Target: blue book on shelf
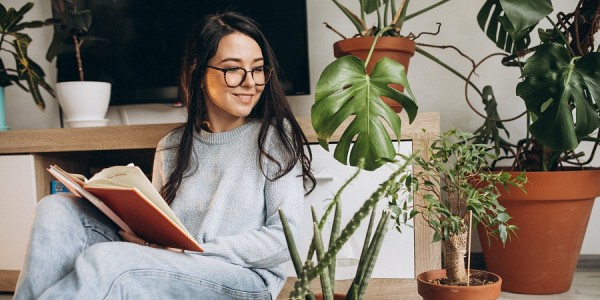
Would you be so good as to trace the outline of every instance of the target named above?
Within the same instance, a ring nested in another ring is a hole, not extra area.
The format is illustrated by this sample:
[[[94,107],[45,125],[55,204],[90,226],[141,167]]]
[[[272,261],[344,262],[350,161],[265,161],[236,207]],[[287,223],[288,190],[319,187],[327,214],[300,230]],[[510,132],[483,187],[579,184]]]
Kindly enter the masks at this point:
[[[70,192],[64,184],[57,180],[51,180],[50,185],[50,192],[51,194],[62,193],[70,193]]]

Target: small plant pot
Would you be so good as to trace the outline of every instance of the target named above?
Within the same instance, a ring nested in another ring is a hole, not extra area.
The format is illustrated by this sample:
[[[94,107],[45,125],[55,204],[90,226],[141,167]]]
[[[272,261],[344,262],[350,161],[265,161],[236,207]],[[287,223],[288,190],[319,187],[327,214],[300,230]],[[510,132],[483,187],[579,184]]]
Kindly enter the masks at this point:
[[[111,88],[111,84],[106,82],[78,81],[66,82],[57,83],[57,91],[59,104],[63,110],[67,124],[71,127],[81,127],[104,126],[108,120],[105,119],[110,100]]]
[[[497,275],[489,272],[476,270],[471,270],[471,276],[485,279],[494,283],[478,286],[453,286],[436,284],[431,282],[432,281],[446,277],[446,269],[434,270],[422,273],[417,276],[418,293],[422,296],[424,300],[492,300],[496,299],[501,295],[501,289],[502,279]]]

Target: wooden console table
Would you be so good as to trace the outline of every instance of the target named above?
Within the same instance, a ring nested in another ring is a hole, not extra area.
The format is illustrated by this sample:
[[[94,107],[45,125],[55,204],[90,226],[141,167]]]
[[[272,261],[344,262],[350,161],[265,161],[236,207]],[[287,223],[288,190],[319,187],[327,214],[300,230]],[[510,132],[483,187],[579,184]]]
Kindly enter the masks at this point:
[[[179,124],[158,124],[154,125],[139,125],[79,128],[20,130],[0,132],[0,155],[23,154],[30,154],[34,156],[34,164],[37,200],[50,193],[49,181],[53,178],[45,169],[52,164],[57,164],[67,170],[88,175],[89,168],[121,164],[134,163],[147,172],[151,171],[155,147],[160,139]],[[413,152],[426,147],[440,132],[439,113],[419,113],[413,124],[408,124],[406,117],[402,113],[402,140],[409,140],[413,142]],[[441,256],[439,243],[431,243],[433,234],[422,222],[417,220],[415,224],[415,274],[428,270],[440,268]],[[14,286],[19,271],[0,271],[0,290],[11,290],[5,286]],[[297,118],[310,143],[317,143],[317,139],[308,118]],[[333,135],[332,141],[338,140],[340,135]]]

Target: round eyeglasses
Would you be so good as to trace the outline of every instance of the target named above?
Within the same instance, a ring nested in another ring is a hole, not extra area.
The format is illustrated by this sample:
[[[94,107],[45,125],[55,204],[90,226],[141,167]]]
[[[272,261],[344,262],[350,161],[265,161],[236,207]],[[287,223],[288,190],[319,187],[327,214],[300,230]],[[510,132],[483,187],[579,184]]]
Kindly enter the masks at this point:
[[[245,79],[246,79],[247,73],[251,73],[251,75],[256,85],[261,86],[265,85],[271,77],[272,72],[272,68],[269,66],[261,66],[255,67],[250,70],[249,71],[243,68],[239,67],[221,68],[213,66],[207,65],[208,68],[214,69],[223,72],[224,78],[226,85],[233,88],[241,86]]]

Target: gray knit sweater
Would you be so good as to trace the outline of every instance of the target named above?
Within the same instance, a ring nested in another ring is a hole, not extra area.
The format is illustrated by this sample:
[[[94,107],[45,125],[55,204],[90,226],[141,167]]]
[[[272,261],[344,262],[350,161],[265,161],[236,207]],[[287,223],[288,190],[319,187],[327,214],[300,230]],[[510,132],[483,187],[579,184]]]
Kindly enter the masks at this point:
[[[295,235],[299,229],[299,223],[303,211],[304,193],[300,163],[286,175],[274,181],[267,179],[259,167],[258,133],[261,125],[259,120],[253,120],[229,132],[211,133],[202,131],[194,136],[192,173],[184,178],[175,199],[171,205],[175,213],[195,239],[199,242],[205,251],[202,255],[211,256],[238,265],[252,269],[263,277],[274,300],[282,287],[286,277],[282,264],[290,258],[278,212],[280,206],[284,211]],[[159,191],[174,168],[175,150],[167,148],[178,145],[181,135],[181,130],[167,135],[160,141],[154,162],[153,173],[153,184]],[[270,129],[265,144],[266,151],[276,158],[284,157],[283,147],[275,135],[274,127]],[[264,169],[269,178],[278,170],[276,165],[267,159],[263,159]]]

